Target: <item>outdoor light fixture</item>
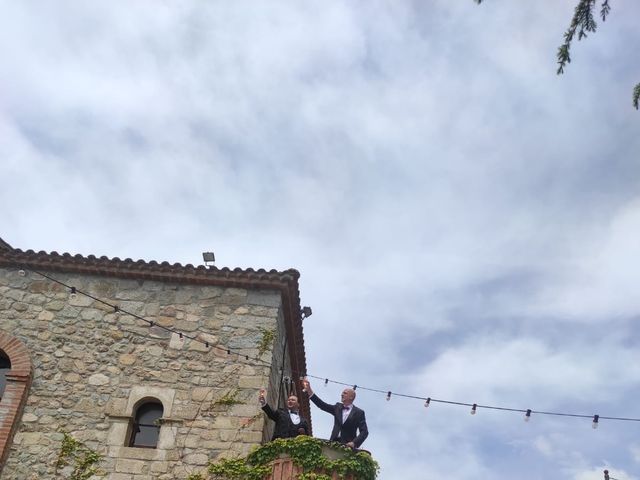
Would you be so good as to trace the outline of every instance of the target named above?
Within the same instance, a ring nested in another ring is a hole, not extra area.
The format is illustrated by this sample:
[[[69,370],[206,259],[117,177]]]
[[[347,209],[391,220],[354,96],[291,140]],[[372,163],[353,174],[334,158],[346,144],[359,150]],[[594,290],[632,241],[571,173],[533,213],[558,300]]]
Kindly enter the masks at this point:
[[[215,256],[213,252],[203,252],[202,254],[204,262],[206,266],[212,266],[215,261]]]
[[[309,317],[312,315],[312,311],[311,307],[307,306],[304,306],[301,311],[302,318],[304,319]]]

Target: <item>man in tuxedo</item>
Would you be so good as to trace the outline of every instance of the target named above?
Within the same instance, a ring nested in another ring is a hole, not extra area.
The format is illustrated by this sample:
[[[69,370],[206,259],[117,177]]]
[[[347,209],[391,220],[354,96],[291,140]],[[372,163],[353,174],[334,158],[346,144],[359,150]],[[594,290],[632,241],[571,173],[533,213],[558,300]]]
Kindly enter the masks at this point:
[[[279,409],[274,411],[267,403],[265,397],[265,390],[261,389],[259,395],[259,401],[263,410],[269,418],[275,421],[275,427],[272,439],[281,438],[289,438],[308,434],[309,429],[307,420],[300,416],[298,398],[294,395],[290,395],[287,399],[287,409]]]
[[[309,395],[311,401],[320,409],[334,416],[334,424],[330,439],[330,441],[336,441],[345,445],[351,448],[359,448],[368,436],[368,429],[364,411],[352,404],[356,396],[355,390],[350,388],[345,389],[341,395],[341,401],[333,405],[328,404],[321,400],[313,391],[307,379],[303,379],[303,383],[304,389]]]

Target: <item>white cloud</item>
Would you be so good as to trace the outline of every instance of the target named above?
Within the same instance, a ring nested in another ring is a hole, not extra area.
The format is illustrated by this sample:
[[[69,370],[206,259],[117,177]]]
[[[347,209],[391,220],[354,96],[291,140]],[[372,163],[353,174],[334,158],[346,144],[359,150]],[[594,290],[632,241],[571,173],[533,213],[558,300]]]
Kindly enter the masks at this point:
[[[638,5],[614,4],[610,20],[572,50],[575,60],[562,78],[555,75],[555,53],[574,6],[551,1],[421,2],[397,1],[296,3],[282,0],[268,4],[167,2],[38,5],[3,1],[0,24],[0,113],[1,236],[16,247],[198,263],[201,251],[215,249],[219,265],[300,269],[303,303],[312,305],[315,315],[304,323],[310,372],[377,388],[523,408],[583,409],[634,415],[638,371],[634,258],[638,257],[640,218],[637,195],[638,116],[628,100],[638,75],[625,52],[638,43]],[[487,411],[475,418],[452,407],[425,412],[420,402],[380,402],[376,393],[357,397],[369,414],[373,432],[367,443],[383,465],[383,478],[485,478],[496,472],[525,480],[549,477],[562,468],[569,478],[591,478],[598,469],[584,458],[611,457],[623,440],[636,438],[627,425],[604,422],[596,435],[584,436],[584,423],[537,418],[524,429],[522,419]],[[328,428],[320,414],[313,414],[318,433]]]

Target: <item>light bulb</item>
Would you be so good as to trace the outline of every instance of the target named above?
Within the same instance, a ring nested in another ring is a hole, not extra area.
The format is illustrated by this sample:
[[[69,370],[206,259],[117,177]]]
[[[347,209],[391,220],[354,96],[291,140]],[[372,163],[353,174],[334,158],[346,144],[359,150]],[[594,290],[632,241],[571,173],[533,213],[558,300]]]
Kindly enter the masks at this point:
[[[599,415],[594,415],[592,425],[593,430],[598,428],[599,420]]]
[[[387,391],[387,395],[386,400],[389,401],[390,401],[392,393],[390,390],[388,393]]]
[[[21,269],[18,272],[19,275],[23,277],[27,274],[26,273],[25,270]]]
[[[427,398],[424,404],[424,407],[427,408],[429,407],[431,400],[430,398],[431,397]]]
[[[473,404],[472,408],[470,413],[472,414],[470,415],[475,415],[477,412],[477,405],[475,404]]]
[[[531,417],[531,410],[529,409],[528,408],[525,414],[524,420],[525,422],[529,422]]]
[[[77,295],[76,287],[71,287],[70,298],[70,299],[74,299],[78,296]]]

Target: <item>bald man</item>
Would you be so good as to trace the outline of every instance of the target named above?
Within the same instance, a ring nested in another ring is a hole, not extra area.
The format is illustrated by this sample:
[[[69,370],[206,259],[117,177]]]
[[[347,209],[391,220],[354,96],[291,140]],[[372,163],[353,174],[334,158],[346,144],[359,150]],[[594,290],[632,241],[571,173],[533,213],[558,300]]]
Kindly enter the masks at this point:
[[[330,441],[336,441],[345,445],[351,448],[359,448],[368,436],[368,429],[364,411],[353,404],[356,396],[355,390],[348,388],[344,390],[341,395],[341,401],[333,405],[328,404],[323,401],[314,393],[308,380],[304,378],[303,383],[304,389],[309,395],[311,401],[320,409],[334,416],[334,424],[330,439]]]

